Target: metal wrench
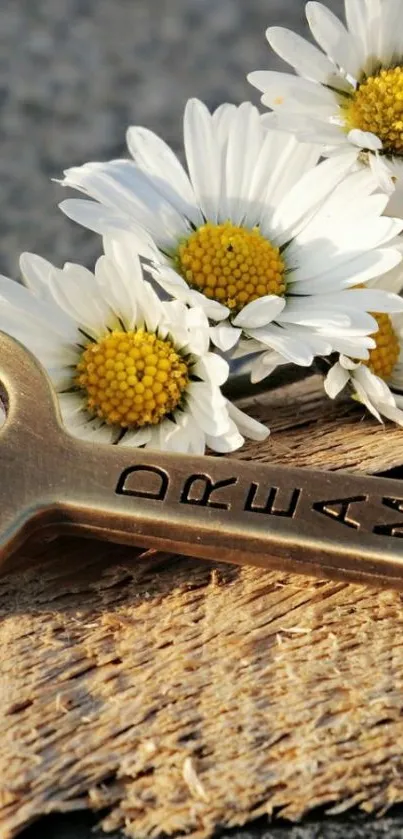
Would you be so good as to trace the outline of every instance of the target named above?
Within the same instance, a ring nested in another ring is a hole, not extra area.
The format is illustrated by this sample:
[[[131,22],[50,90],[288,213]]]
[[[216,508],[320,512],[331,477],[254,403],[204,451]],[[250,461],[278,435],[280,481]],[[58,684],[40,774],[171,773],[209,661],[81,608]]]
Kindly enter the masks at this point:
[[[345,580],[354,580],[386,587],[403,588],[403,484],[399,480],[269,466],[220,457],[178,455],[88,442],[70,436],[61,424],[56,396],[46,373],[28,351],[8,336],[0,332],[0,380],[7,396],[7,418],[0,432],[0,566],[29,535],[42,527],[146,547],[174,551],[195,557]]]

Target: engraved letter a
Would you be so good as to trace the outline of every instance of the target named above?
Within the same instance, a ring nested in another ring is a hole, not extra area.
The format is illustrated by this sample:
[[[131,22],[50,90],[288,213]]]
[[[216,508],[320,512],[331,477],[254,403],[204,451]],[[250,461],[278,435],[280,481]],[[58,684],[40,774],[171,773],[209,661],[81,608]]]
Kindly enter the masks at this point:
[[[367,501],[367,495],[358,495],[356,496],[315,502],[312,506],[314,510],[350,528],[358,530],[361,524],[350,514],[350,504],[357,502],[363,502]]]

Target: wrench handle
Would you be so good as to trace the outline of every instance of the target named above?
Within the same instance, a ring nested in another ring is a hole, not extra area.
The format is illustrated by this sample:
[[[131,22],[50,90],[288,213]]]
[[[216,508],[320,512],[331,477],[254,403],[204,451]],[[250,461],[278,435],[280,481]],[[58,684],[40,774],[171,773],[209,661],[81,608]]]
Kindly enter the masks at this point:
[[[43,526],[143,546],[184,553],[192,556],[269,568],[277,568],[347,580],[354,579],[381,585],[403,587],[403,485],[399,481],[338,473],[328,473],[276,467],[218,457],[194,457],[83,442],[68,435],[60,423],[57,400],[48,377],[32,355],[10,337],[0,333],[0,380],[6,390],[9,403],[6,424],[0,431],[1,508],[0,513],[0,563],[4,561],[29,532]]]
[[[42,507],[49,512],[57,529],[140,546],[156,548],[197,557],[347,580],[358,580],[386,586],[403,587],[403,487],[400,481],[347,474],[283,468],[217,457],[195,457],[90,444],[65,436],[59,439],[63,446],[54,468],[64,477],[53,489],[52,498],[44,499]]]

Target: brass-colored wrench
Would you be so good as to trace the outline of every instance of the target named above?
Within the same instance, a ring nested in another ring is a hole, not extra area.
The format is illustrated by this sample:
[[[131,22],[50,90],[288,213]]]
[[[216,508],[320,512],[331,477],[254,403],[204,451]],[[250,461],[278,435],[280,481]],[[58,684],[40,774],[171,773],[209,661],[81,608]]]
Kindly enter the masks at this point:
[[[392,479],[276,467],[220,457],[193,457],[81,441],[69,435],[61,425],[56,397],[46,373],[26,348],[0,332],[0,380],[7,395],[7,419],[0,431],[0,561],[2,565],[29,533],[43,527],[141,546],[173,551],[199,558],[287,570],[345,580],[355,580],[403,589],[403,483]]]

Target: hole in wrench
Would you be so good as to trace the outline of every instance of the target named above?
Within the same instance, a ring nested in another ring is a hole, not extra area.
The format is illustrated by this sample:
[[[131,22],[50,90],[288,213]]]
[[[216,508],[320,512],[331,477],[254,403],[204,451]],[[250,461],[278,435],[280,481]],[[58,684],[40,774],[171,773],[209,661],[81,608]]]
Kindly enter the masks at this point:
[[[6,390],[3,386],[0,377],[0,431],[5,424],[8,411],[9,402],[8,395]]]

